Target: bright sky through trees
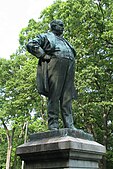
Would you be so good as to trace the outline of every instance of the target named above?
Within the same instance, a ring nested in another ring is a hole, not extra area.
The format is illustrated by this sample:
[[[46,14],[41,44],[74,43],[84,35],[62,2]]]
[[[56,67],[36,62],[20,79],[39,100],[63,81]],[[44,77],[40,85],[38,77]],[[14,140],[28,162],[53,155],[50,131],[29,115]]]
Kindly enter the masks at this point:
[[[11,54],[15,52],[18,47],[18,40],[19,34],[22,28],[26,26],[27,26],[29,19],[33,18],[37,21],[41,11],[45,8],[53,3],[53,0],[4,0],[0,2],[0,57],[9,58]]]

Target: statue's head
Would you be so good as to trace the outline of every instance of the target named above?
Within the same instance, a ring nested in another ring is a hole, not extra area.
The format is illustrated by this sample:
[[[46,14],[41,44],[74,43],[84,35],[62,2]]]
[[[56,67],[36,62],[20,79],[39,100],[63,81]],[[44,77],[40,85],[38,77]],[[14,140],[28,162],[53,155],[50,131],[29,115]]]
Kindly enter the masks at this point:
[[[50,28],[52,32],[59,36],[62,34],[63,34],[64,26],[63,22],[60,20],[54,20],[50,22]]]

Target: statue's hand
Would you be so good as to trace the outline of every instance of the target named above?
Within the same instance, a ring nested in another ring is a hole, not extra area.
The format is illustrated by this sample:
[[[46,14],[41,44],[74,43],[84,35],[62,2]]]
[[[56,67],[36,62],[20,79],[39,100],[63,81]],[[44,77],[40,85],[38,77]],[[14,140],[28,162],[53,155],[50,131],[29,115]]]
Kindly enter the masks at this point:
[[[51,58],[51,56],[46,54],[43,58],[43,60],[49,62]]]

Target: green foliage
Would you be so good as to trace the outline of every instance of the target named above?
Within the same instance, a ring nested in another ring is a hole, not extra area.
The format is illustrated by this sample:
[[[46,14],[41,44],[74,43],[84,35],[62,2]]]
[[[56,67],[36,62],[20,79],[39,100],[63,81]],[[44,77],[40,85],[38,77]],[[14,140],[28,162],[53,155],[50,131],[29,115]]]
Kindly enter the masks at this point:
[[[103,0],[99,1],[89,0],[57,0],[50,6],[42,11],[39,21],[37,22],[32,19],[29,22],[27,27],[22,29],[19,36],[20,47],[18,49],[16,54],[12,55],[10,60],[0,59],[0,75],[1,73],[0,86],[1,102],[0,119],[4,119],[5,124],[10,127],[11,131],[15,126],[16,130],[13,142],[12,161],[12,166],[14,166],[15,150],[17,145],[22,143],[24,139],[25,129],[23,130],[24,123],[29,121],[29,127],[28,134],[40,131],[47,131],[46,100],[38,95],[36,88],[35,78],[36,76],[37,59],[30,55],[26,50],[26,45],[29,40],[38,34],[49,30],[48,24],[54,19],[61,19],[64,21],[65,29],[64,34],[65,38],[71,42],[75,48],[77,53],[76,62],[75,85],[78,92],[78,100],[73,102],[73,109],[75,126],[93,134],[95,139],[100,143],[105,145],[107,149],[106,158],[107,159],[106,168],[113,169],[113,95],[113,35],[112,31],[113,25],[113,12],[112,8],[113,4],[112,0]],[[0,123],[2,135],[0,137],[2,147],[0,149],[4,156],[2,156],[2,162],[4,166],[6,153],[3,149],[7,147],[6,140],[5,131]],[[105,162],[103,159],[103,169],[105,168]],[[17,162],[19,166],[21,164]]]
[[[6,151],[5,151],[7,148],[7,143],[6,145],[7,141],[6,142],[7,139],[5,135],[4,129],[2,128],[0,128],[0,167],[4,167],[2,168],[5,169],[6,153]]]
[[[43,100],[38,94],[36,88],[36,81],[35,83],[36,74],[37,60],[32,58],[30,58],[30,56],[23,55],[19,54],[21,55],[12,55],[10,60],[0,59],[1,67],[0,71],[1,73],[0,90],[1,98],[0,119],[1,121],[0,126],[0,130],[4,133],[4,137],[2,138],[3,133],[1,136],[2,141],[1,145],[2,145],[1,149],[2,153],[1,163],[2,167],[5,166],[5,160],[7,148],[8,145],[6,140],[9,134],[9,137],[13,139],[12,145],[13,146],[11,158],[11,165],[14,169],[18,164],[20,169],[20,163],[16,156],[16,147],[24,142],[25,128],[25,124],[28,120],[29,122],[29,134],[35,132],[47,130],[47,126],[46,121],[44,118],[45,109],[44,105],[42,110],[42,100]],[[37,124],[34,120],[33,122],[34,115],[32,114],[34,108],[35,116],[39,117],[42,116],[42,120],[37,120]],[[12,137],[12,133],[14,129],[14,134],[13,138]],[[30,129],[34,127],[34,131]],[[43,112],[43,117],[42,115]],[[5,150],[4,148],[5,145]]]

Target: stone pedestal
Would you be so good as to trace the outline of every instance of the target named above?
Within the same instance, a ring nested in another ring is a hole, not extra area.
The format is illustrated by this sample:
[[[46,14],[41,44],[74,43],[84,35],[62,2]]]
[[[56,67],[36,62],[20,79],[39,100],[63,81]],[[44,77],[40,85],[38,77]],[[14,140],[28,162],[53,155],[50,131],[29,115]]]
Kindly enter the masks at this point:
[[[24,159],[25,165],[25,169],[98,169],[98,163],[102,156],[105,152],[105,147],[98,143],[94,141],[93,140],[92,136],[85,133],[79,130],[61,129],[62,130],[51,131],[49,132],[39,133],[31,135],[30,140],[26,144],[20,145],[17,149],[17,156],[18,154],[23,161]]]

